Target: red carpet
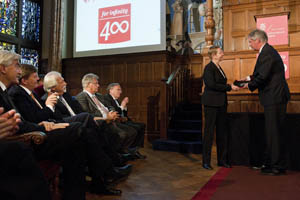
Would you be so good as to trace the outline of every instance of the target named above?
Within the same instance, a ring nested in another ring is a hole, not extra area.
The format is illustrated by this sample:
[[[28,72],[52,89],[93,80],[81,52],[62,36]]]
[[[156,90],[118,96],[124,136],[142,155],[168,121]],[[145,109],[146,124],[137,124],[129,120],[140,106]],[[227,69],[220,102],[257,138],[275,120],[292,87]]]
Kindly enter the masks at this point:
[[[233,168],[222,168],[217,171],[217,172],[201,189],[192,199],[193,200],[209,200],[213,194],[214,194],[217,189],[217,188],[219,185],[229,173],[232,169]]]
[[[223,171],[227,169],[221,168],[209,181],[191,200],[239,200],[293,200],[300,199],[300,172],[290,171],[287,172],[287,175],[279,176],[272,176],[264,175],[260,174],[260,171],[256,171],[248,168],[249,167],[234,166],[230,171]]]

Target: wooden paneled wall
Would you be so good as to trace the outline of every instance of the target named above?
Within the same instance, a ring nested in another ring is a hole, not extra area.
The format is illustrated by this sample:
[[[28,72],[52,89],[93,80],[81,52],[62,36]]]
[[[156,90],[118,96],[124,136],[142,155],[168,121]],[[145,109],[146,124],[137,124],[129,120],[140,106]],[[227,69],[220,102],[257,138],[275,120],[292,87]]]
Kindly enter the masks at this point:
[[[250,32],[256,28],[256,23],[254,17],[255,15],[268,14],[278,13],[283,12],[290,12],[288,24],[289,32],[289,40],[290,42],[289,47],[300,47],[300,0],[224,0],[223,8],[224,20],[224,49],[226,52],[231,51],[237,52],[238,51],[248,50],[249,48],[247,40],[247,36]]]
[[[164,51],[160,52],[140,53],[133,54],[129,54],[108,56],[90,57],[66,59],[63,60],[63,75],[68,85],[68,89],[71,94],[75,95],[82,91],[81,80],[84,75],[88,73],[96,73],[100,78],[100,93],[106,93],[106,88],[109,83],[116,82],[120,83],[123,90],[123,94],[121,98],[128,96],[129,98],[129,116],[135,120],[147,123],[147,117],[148,107],[148,98],[154,97],[158,95],[162,82],[161,80],[168,77],[178,64],[184,65],[189,69],[192,80],[199,78],[201,74],[202,68],[201,69],[203,59],[201,55],[196,55],[191,58],[171,55]],[[197,101],[200,98],[199,93],[202,89],[196,84],[192,84],[190,91],[196,95],[189,95]]]
[[[299,66],[300,60],[300,1],[296,0],[223,0],[224,26],[224,49],[225,55],[221,64],[220,64],[225,72],[229,83],[231,83],[235,80],[241,79],[253,73],[254,67],[256,60],[257,52],[248,49],[247,35],[256,28],[255,15],[285,12],[290,12],[289,25],[289,45],[279,46],[274,47],[280,52],[289,51],[290,77],[287,81],[292,95],[292,98],[288,105],[288,113],[300,113],[300,70]],[[263,112],[263,108],[259,102],[257,92],[252,93],[248,90],[241,90],[237,92],[228,92],[228,99],[229,103],[228,110],[230,112]],[[204,67],[209,61],[208,55],[203,55],[203,61]]]

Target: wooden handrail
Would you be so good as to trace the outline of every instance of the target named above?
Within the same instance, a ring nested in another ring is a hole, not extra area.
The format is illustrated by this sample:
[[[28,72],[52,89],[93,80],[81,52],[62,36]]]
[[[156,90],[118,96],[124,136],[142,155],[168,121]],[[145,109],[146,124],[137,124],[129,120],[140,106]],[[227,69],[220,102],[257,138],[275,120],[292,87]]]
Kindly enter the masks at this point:
[[[189,72],[186,65],[178,65],[167,78],[163,78],[158,84],[159,85],[159,90],[155,96],[148,97],[147,116],[147,130],[148,138],[155,135],[161,138],[167,138],[167,130],[169,123],[171,117],[174,112],[176,106],[181,102],[185,101],[187,97],[187,87],[189,76]],[[155,139],[154,137],[149,140]]]
[[[186,94],[185,89],[187,85],[187,81],[188,77],[187,68],[184,66],[179,65],[175,70],[174,70],[168,78],[167,80],[162,80],[163,83],[162,83],[160,91],[160,100],[159,104],[160,112],[160,138],[162,138],[166,139],[167,137],[167,130],[169,123],[171,117],[175,108],[179,103],[184,101],[185,100],[187,95]]]

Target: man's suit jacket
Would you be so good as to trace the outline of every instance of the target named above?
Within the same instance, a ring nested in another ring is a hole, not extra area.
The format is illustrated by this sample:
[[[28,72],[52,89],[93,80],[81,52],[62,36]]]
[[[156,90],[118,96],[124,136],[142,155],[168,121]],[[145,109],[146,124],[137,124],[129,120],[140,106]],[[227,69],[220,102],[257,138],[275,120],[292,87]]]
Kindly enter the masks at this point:
[[[19,129],[17,133],[18,134],[20,134],[33,131],[40,131],[44,132],[45,130],[46,129],[42,126],[38,125],[34,123],[29,122],[23,119],[23,117],[22,116],[22,121],[19,125]],[[6,112],[12,109],[16,109],[19,112],[15,105],[13,103],[8,94],[5,92],[0,88],[0,106],[4,108],[4,112]]]
[[[54,114],[50,108],[46,107],[44,103],[40,101],[39,97],[33,92],[33,94],[37,100],[43,108],[42,110],[37,104],[25,90],[21,87],[17,85],[15,85],[10,88],[8,92],[12,99],[15,105],[22,116],[25,120],[35,123],[38,123],[42,121],[48,121],[49,119],[53,119],[55,118]]]
[[[87,93],[82,91],[82,92],[77,95],[76,98],[82,107],[84,111],[85,111],[91,114],[96,117],[103,117],[102,113],[99,110],[97,106],[92,99]],[[98,93],[95,93],[95,95],[100,102],[104,105],[105,105],[105,100],[104,100],[102,95]],[[108,107],[109,111],[111,108],[112,107]]]
[[[62,95],[68,104],[76,115],[81,113],[84,112],[84,111],[81,106],[79,102],[68,93],[67,92]],[[66,106],[59,100],[58,100],[56,105],[55,106],[55,118],[59,119],[62,118],[70,117],[71,115]],[[48,98],[48,94],[44,94],[46,95],[43,95],[42,99],[44,102]]]
[[[222,74],[216,65],[212,62],[211,62],[206,65],[206,66],[204,70],[203,81],[204,79],[205,86],[204,91],[202,97],[202,104],[208,106],[222,106],[227,105],[227,94],[226,92],[231,90],[231,86],[227,83],[227,78],[222,75]],[[226,76],[224,72],[223,72],[225,76]]]
[[[123,110],[122,112],[122,110],[117,104],[116,102],[110,94],[106,94],[104,95],[103,96],[104,101],[103,101],[106,107],[110,107],[114,108],[115,112],[116,110],[120,116],[127,117],[128,119],[127,110]],[[120,106],[122,104],[117,100]]]
[[[285,79],[285,74],[284,65],[281,57],[275,49],[267,43],[266,43],[259,55],[256,63],[252,79],[248,86],[251,91],[258,89],[259,93],[259,97],[260,101],[263,106],[278,104],[283,103],[287,103],[290,98],[290,94],[289,89],[287,83]]]

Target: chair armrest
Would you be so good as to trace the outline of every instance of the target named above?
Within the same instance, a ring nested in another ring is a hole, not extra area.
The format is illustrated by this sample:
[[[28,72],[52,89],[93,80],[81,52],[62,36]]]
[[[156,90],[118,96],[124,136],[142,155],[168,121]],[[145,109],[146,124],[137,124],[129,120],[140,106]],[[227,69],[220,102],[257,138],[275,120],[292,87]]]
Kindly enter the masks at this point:
[[[35,132],[30,132],[18,135],[16,135],[10,136],[5,138],[5,140],[12,141],[19,141],[23,142],[27,144],[31,144],[31,142],[38,145],[43,143],[45,140],[47,136],[45,133],[37,131],[33,131]]]

